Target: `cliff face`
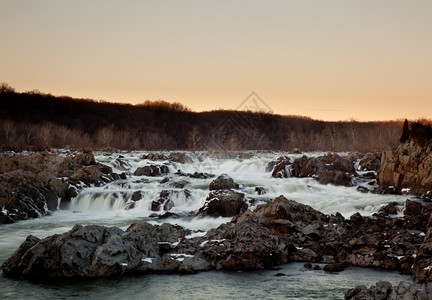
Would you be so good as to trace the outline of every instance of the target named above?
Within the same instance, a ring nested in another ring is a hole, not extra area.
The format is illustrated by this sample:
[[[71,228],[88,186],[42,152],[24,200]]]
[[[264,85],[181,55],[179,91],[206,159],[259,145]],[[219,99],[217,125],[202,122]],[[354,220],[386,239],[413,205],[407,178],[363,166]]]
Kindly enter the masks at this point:
[[[403,189],[409,189],[410,193],[419,194],[424,194],[432,190],[432,142],[425,146],[423,146],[411,141],[400,145],[397,149],[384,151],[382,155],[381,165],[379,169],[377,179],[379,184],[382,188],[387,189],[392,186],[400,193]]]

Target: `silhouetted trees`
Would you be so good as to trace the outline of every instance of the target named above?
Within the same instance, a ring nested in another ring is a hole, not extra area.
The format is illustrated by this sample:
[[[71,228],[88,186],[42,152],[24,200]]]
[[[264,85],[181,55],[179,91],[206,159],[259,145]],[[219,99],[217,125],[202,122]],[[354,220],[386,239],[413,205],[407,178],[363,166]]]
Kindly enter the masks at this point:
[[[75,99],[65,96],[57,97],[37,91],[18,93],[6,84],[0,84],[0,147],[4,149],[38,149],[67,147],[84,148],[104,148],[157,150],[164,149],[207,150],[289,150],[296,148],[306,151],[373,151],[396,146],[399,140],[402,121],[380,122],[359,122],[353,119],[342,122],[325,122],[299,116],[286,116],[246,111],[228,111],[224,110],[196,113],[179,103],[172,104],[165,101],[146,101],[138,105],[112,103],[87,99]],[[431,134],[430,129],[417,126],[413,122],[410,132],[428,139]]]
[[[408,121],[409,120],[405,119],[403,127],[403,130],[400,140],[401,143],[404,143],[409,140],[409,132]]]

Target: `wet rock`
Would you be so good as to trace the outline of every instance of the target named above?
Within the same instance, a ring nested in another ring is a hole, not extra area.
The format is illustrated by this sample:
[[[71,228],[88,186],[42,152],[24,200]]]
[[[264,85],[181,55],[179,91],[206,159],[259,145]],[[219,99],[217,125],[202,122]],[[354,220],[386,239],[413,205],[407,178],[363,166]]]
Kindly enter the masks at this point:
[[[203,207],[198,210],[198,215],[203,216],[211,216],[218,217],[216,216],[228,217],[235,216],[246,210],[248,206],[245,200],[243,193],[231,190],[217,190],[215,191],[211,191],[208,196]]]
[[[123,171],[129,171],[131,169],[131,165],[127,162],[121,159],[122,158],[118,158],[113,161],[112,160],[112,165],[117,169]]]
[[[147,165],[143,167],[139,167],[134,171],[133,175],[138,176],[161,176],[169,173],[169,169],[168,166],[164,165]]]
[[[317,179],[319,183],[324,184],[332,184],[336,185],[349,187],[353,185],[351,176],[344,172],[340,171],[323,171],[318,174],[318,178]]]
[[[152,202],[151,210],[154,211],[160,211],[162,207],[163,211],[170,211],[174,206],[175,205],[173,199],[177,198],[182,198],[183,202],[186,202],[191,196],[191,194],[189,190],[186,189],[181,191],[175,190],[163,190],[160,192],[159,199]]]
[[[398,204],[399,203],[393,202],[382,207],[379,211],[379,213],[383,213],[392,215],[396,215],[398,212],[397,208]]]
[[[182,163],[182,164],[192,162],[192,160],[188,155],[187,157],[186,153],[180,152],[174,152],[170,154],[169,157],[170,160],[175,162]]]
[[[323,156],[310,158],[304,155],[294,161],[291,167],[291,175],[295,177],[316,177],[320,183],[326,184],[330,183],[338,185],[348,186],[352,186],[352,180],[351,176],[358,176],[350,159],[344,158],[336,154],[330,154]]]
[[[269,163],[266,168],[266,172],[268,170],[272,172],[271,176],[274,178],[288,178],[289,176],[288,167],[290,164],[290,158],[285,156],[280,156],[276,161],[272,162]]]
[[[340,272],[344,270],[350,265],[346,262],[340,262],[338,263],[331,263],[324,266],[323,270],[327,272]]]
[[[247,209],[229,222],[207,232],[192,235],[181,227],[165,224],[158,226],[147,224],[133,224],[125,233],[119,229],[97,226],[75,227],[67,233],[50,237],[40,241],[30,239],[32,245],[22,245],[19,249],[3,266],[5,275],[16,277],[31,277],[37,274],[42,277],[53,277],[110,276],[132,272],[145,273],[164,272],[187,273],[211,269],[245,270],[267,268],[293,261],[303,261],[311,263],[327,263],[326,271],[337,271],[348,265],[388,269],[407,273],[411,272],[411,265],[417,281],[429,281],[431,260],[431,225],[423,225],[428,231],[425,238],[418,216],[408,215],[404,218],[394,218],[382,213],[377,214],[372,217],[364,217],[357,213],[346,219],[340,214],[325,215],[309,206],[298,203],[279,196],[274,201],[257,207],[253,212]],[[214,200],[217,204],[224,196],[228,198],[228,208],[216,208],[214,215],[219,215],[237,205],[234,214],[243,209],[240,205],[245,202],[235,200],[244,198],[242,193],[230,190],[216,190],[210,192],[208,200]],[[430,216],[427,205],[423,205],[417,212]],[[69,260],[78,260],[74,265],[69,265]],[[177,217],[168,213],[166,217]],[[169,192],[165,193],[160,197],[164,198]],[[63,269],[63,260],[67,263]]]
[[[255,187],[255,192],[259,195],[263,195],[267,193],[267,190],[263,187]]]
[[[213,174],[208,173],[204,172],[205,173],[201,172],[195,172],[192,174],[187,174],[187,176],[191,178],[202,179],[206,179],[215,177],[215,175]]]
[[[239,188],[239,185],[236,183],[234,181],[231,177],[226,174],[223,174],[219,176],[214,180],[210,183],[209,188],[211,190],[220,190],[231,189],[235,189]]]
[[[155,160],[168,160],[180,163],[187,163],[192,161],[190,157],[185,153],[181,152],[175,152],[168,154],[168,155],[160,153],[151,153],[145,154],[141,157],[142,159]]]
[[[0,214],[1,215],[0,222],[8,222],[43,216],[58,208],[58,202],[61,201],[63,205],[76,195],[82,181],[89,185],[92,184],[98,185],[103,181],[112,180],[111,172],[111,168],[94,162],[94,156],[89,150],[75,155],[61,156],[45,151],[28,155],[14,156],[0,155],[0,168],[3,173],[0,174],[0,207],[4,208]]]

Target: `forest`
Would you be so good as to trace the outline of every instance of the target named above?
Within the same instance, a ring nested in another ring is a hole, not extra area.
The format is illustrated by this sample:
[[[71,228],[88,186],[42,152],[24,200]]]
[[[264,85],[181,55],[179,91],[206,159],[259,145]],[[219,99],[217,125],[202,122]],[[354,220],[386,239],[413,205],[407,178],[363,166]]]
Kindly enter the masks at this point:
[[[52,148],[78,148],[132,150],[205,150],[213,151],[240,150],[276,150],[289,151],[295,148],[305,151],[380,151],[385,148],[397,146],[400,142],[405,120],[361,122],[354,119],[335,122],[326,122],[301,116],[286,116],[261,112],[224,110],[201,112],[194,112],[180,103],[169,103],[165,101],[146,101],[138,105],[114,103],[47,94],[36,91],[18,93],[4,82],[0,87],[0,149],[5,150],[40,150]]]

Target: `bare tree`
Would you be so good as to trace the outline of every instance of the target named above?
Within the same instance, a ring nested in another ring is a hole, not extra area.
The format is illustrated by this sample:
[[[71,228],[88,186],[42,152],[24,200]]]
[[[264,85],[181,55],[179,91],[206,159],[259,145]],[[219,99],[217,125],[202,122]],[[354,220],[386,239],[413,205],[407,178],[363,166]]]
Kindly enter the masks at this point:
[[[97,146],[101,147],[110,147],[111,141],[112,143],[113,137],[114,129],[112,125],[110,126],[108,126],[100,128],[96,133],[96,140],[98,144]]]
[[[326,126],[325,130],[327,137],[328,137],[331,144],[332,151],[335,152],[336,152],[339,146],[340,142],[340,134],[338,129],[335,124],[336,123],[328,123]]]
[[[352,147],[351,149],[354,150],[358,149],[357,148],[358,135],[359,127],[358,122],[356,119],[352,118],[350,118],[347,123],[345,127],[347,136],[348,136],[350,142]]]
[[[189,149],[194,150],[196,150],[202,147],[203,139],[203,137],[200,131],[198,126],[194,126],[190,132],[189,130],[188,137],[188,145]]]
[[[51,142],[52,138],[53,130],[55,126],[51,123],[45,123],[41,125],[39,131],[39,135],[44,145],[44,146],[48,147],[52,146]]]
[[[2,128],[4,132],[5,138],[5,142],[9,144],[10,144],[10,139],[12,138],[16,131],[14,122],[10,120],[5,120],[3,121],[2,122]]]

